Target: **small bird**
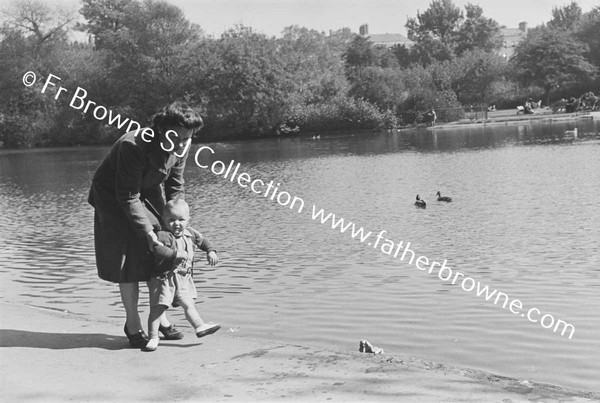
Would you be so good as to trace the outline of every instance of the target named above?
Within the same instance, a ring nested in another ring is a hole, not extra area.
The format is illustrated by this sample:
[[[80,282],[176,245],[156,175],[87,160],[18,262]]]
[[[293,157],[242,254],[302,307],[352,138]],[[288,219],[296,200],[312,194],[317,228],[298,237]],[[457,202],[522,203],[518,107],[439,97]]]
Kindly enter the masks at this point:
[[[452,201],[452,198],[447,196],[441,196],[441,192],[439,190],[436,195],[438,196],[437,201],[450,202]]]
[[[416,200],[414,204],[414,205],[421,208],[426,208],[426,202],[423,200],[421,200],[419,195],[416,196]]]

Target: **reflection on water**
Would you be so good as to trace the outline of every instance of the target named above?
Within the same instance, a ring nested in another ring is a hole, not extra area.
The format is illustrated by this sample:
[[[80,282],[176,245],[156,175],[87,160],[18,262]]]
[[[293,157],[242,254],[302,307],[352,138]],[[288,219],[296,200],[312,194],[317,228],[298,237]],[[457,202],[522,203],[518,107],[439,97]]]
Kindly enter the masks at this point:
[[[220,320],[226,328],[239,328],[239,334],[356,351],[359,339],[367,339],[391,353],[424,358],[522,378],[596,390],[600,358],[600,213],[600,163],[598,125],[589,119],[550,125],[423,130],[409,132],[253,141],[211,144],[216,153],[211,159],[241,162],[242,170],[254,178],[280,183],[280,189],[305,200],[305,211],[297,213],[196,166],[190,158],[186,176],[193,223],[215,243],[223,263],[212,269],[199,254],[195,279],[200,290],[199,311],[209,320]],[[0,153],[0,271],[3,277],[1,298],[18,303],[49,307],[121,322],[123,318],[116,287],[96,278],[92,234],[92,209],[85,203],[91,175],[108,148],[74,148]],[[417,253],[442,262],[523,302],[525,309],[536,307],[574,325],[577,331],[571,341],[402,262],[311,219],[309,210],[313,204],[379,234],[384,228],[392,241],[408,241]],[[428,202],[427,210],[414,209],[413,202],[417,192]],[[453,203],[436,203],[436,190],[453,197]],[[177,323],[185,323],[180,309],[169,313]],[[577,124],[579,139],[568,135]]]

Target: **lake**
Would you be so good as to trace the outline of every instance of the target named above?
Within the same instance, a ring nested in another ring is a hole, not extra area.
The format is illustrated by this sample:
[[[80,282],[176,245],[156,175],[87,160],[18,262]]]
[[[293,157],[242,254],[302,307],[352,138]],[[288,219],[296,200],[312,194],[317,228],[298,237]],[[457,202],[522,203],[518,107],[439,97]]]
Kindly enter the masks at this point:
[[[240,170],[305,201],[305,209],[299,213],[198,166],[191,156],[186,170],[187,198],[191,206],[191,222],[216,246],[222,263],[212,269],[201,252],[197,255],[195,280],[199,290],[198,309],[205,320],[222,322],[224,329],[237,335],[354,352],[363,338],[388,353],[488,371],[496,374],[600,392],[600,123],[587,118],[568,122],[373,133],[209,143],[215,153],[202,152],[199,163],[208,164],[216,160],[240,163]],[[116,286],[97,279],[93,247],[93,210],[86,202],[90,179],[108,147],[0,151],[0,257],[3,301],[66,311],[106,322],[107,333],[120,335],[124,317]],[[375,235],[385,229],[388,240],[409,242],[414,252],[446,264],[475,280],[523,302],[524,309],[535,308],[576,328],[571,339],[497,305],[386,253],[311,217],[313,205]],[[169,310],[170,319],[182,327],[188,326],[180,310]],[[452,203],[436,202],[436,191],[454,198]],[[413,206],[417,193],[428,203],[425,210]],[[564,132],[578,127],[577,140]],[[143,305],[147,316],[147,294],[144,286]]]

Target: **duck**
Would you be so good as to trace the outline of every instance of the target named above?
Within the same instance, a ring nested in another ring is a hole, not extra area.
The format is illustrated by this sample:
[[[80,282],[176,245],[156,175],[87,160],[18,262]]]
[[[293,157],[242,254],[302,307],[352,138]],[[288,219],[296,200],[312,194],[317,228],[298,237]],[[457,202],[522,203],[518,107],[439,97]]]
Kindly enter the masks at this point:
[[[436,195],[438,196],[437,201],[450,202],[452,201],[452,198],[447,196],[441,196],[441,192],[439,190]]]
[[[423,200],[421,200],[419,195],[416,196],[416,200],[414,204],[414,205],[421,208],[426,208],[426,202]]]

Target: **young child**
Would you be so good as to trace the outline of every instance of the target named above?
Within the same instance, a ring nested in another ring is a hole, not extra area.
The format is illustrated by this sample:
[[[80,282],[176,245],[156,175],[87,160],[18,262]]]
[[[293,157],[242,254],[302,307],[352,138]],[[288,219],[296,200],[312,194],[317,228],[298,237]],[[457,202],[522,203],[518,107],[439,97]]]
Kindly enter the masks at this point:
[[[197,292],[192,277],[192,265],[195,246],[206,252],[208,262],[212,267],[219,262],[217,254],[208,241],[197,231],[187,226],[189,218],[189,205],[182,199],[176,199],[167,203],[163,211],[163,219],[166,230],[157,232],[158,239],[164,246],[154,246],[154,258],[155,262],[149,288],[150,292],[150,313],[148,321],[149,341],[143,349],[145,351],[154,351],[158,348],[159,336],[160,316],[171,306],[182,306],[187,320],[194,327],[197,337],[202,337],[213,333],[220,329],[220,324],[204,322],[195,308],[193,299],[197,298]]]

